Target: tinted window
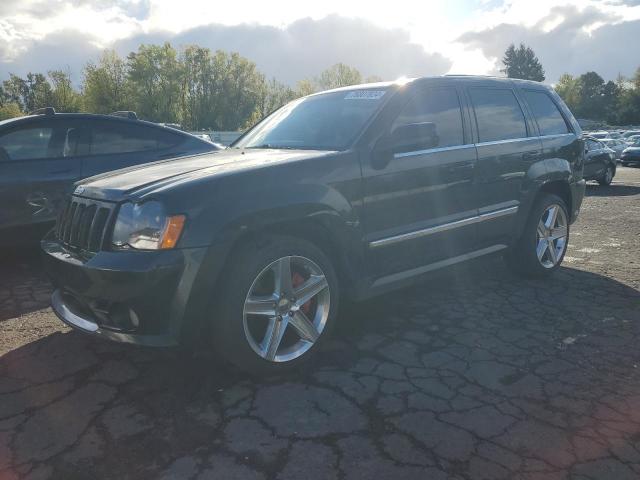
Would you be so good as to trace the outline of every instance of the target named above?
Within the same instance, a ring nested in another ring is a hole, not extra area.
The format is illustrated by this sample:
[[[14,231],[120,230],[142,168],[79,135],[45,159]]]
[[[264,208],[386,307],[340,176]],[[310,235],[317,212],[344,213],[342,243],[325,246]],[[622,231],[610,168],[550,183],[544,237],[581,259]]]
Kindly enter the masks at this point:
[[[546,135],[563,134],[569,132],[565,121],[558,108],[547,93],[539,91],[524,90],[524,96],[531,109],[533,114],[537,121],[541,135]]]
[[[438,141],[434,147],[442,147],[460,145],[464,143],[463,129],[460,105],[456,90],[447,88],[437,88],[422,91],[412,98],[394,123],[393,128],[403,125],[415,123],[433,123],[436,137]]]
[[[94,155],[105,154],[112,154],[147,151],[155,150],[169,147],[178,143],[179,137],[173,134],[160,129],[156,130],[148,127],[127,123],[119,123],[99,122],[93,126],[90,152]]]
[[[0,137],[0,147],[5,151],[0,153],[0,160],[7,157],[11,160],[36,159],[40,159],[55,155],[50,155],[49,146],[53,131],[52,127],[27,127],[22,129],[12,131]]]
[[[525,118],[513,91],[509,89],[479,88],[471,88],[470,95],[474,107],[479,133],[479,142],[485,142],[527,137]]]

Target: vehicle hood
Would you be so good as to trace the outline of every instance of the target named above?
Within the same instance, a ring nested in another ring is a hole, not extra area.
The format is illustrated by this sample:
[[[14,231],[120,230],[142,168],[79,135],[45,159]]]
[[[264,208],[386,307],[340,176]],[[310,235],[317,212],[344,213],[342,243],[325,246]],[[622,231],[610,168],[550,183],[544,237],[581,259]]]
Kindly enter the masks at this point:
[[[193,156],[161,161],[114,171],[88,178],[77,183],[74,192],[77,196],[110,201],[120,201],[139,194],[169,187],[173,184],[194,180],[200,180],[216,176],[232,174],[244,170],[262,168],[274,164],[297,161],[323,156],[333,152],[326,151],[262,149],[227,149],[227,150]]]
[[[628,147],[623,150],[623,154],[632,154],[637,155],[635,154],[640,154],[640,147]]]

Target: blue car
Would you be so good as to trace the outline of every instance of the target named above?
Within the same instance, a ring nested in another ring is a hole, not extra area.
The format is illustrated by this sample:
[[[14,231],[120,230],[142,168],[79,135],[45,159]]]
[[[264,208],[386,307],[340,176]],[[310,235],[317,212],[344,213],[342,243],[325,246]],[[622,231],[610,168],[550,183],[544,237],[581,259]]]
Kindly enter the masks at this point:
[[[81,179],[105,172],[156,161],[218,150],[218,146],[176,129],[138,120],[134,112],[117,112],[111,115],[56,113],[53,108],[45,108],[26,116],[0,122],[0,245],[5,246],[37,242],[53,224],[62,202],[74,183]]]

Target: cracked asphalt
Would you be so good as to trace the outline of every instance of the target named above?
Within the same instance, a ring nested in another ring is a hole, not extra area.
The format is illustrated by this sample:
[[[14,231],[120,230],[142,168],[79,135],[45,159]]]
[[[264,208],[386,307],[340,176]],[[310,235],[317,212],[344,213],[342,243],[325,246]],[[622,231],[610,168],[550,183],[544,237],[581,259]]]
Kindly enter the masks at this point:
[[[35,252],[4,251],[0,263],[0,479],[401,479],[640,479],[640,169],[620,168],[612,187],[589,186],[579,221],[574,225],[564,266],[552,279],[541,281],[522,280],[510,274],[499,259],[485,259],[440,273],[414,287],[346,308],[340,315],[335,338],[304,369],[276,378],[250,378],[206,353],[190,357],[171,350],[151,350],[102,342],[71,331],[62,325],[47,307],[51,287],[42,273]]]

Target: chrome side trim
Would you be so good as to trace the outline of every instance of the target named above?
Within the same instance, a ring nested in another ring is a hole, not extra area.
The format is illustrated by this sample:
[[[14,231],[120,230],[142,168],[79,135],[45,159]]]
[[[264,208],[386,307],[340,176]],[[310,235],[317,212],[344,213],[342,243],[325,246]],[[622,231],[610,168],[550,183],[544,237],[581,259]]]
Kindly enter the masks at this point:
[[[513,206],[506,208],[480,214],[475,216],[464,219],[427,228],[376,240],[369,243],[369,248],[376,248],[395,244],[404,241],[442,232],[461,227],[517,213],[519,206]]]
[[[75,327],[88,332],[96,332],[99,328],[97,324],[81,317],[71,311],[64,302],[60,290],[55,290],[52,296],[51,303],[52,301],[52,308],[58,317],[66,323],[73,327]]]
[[[541,138],[538,136],[531,137],[523,137],[507,139],[494,141],[482,142],[477,143],[476,146],[480,147],[483,146],[487,146],[505,144],[519,142],[529,140],[538,140]]]
[[[494,141],[475,143],[477,144],[467,144],[445,147],[439,147],[408,152],[396,153],[393,155],[394,159],[441,152],[459,150],[471,148],[478,146],[485,146],[503,144],[527,140],[548,139],[558,138],[568,136],[576,136],[575,133],[566,133],[562,134],[545,135],[528,137],[523,137]]]
[[[378,279],[373,283],[372,288],[383,287],[388,284],[406,279],[432,271],[459,263],[499,251],[506,249],[507,245],[501,244],[497,244],[492,246],[478,250],[469,253],[439,261],[431,264],[405,271],[385,276]]]
[[[476,145],[473,144],[464,144],[460,145],[445,147],[440,147],[407,152],[397,153],[394,154],[394,158],[400,158],[441,152],[459,150],[472,148]]]

